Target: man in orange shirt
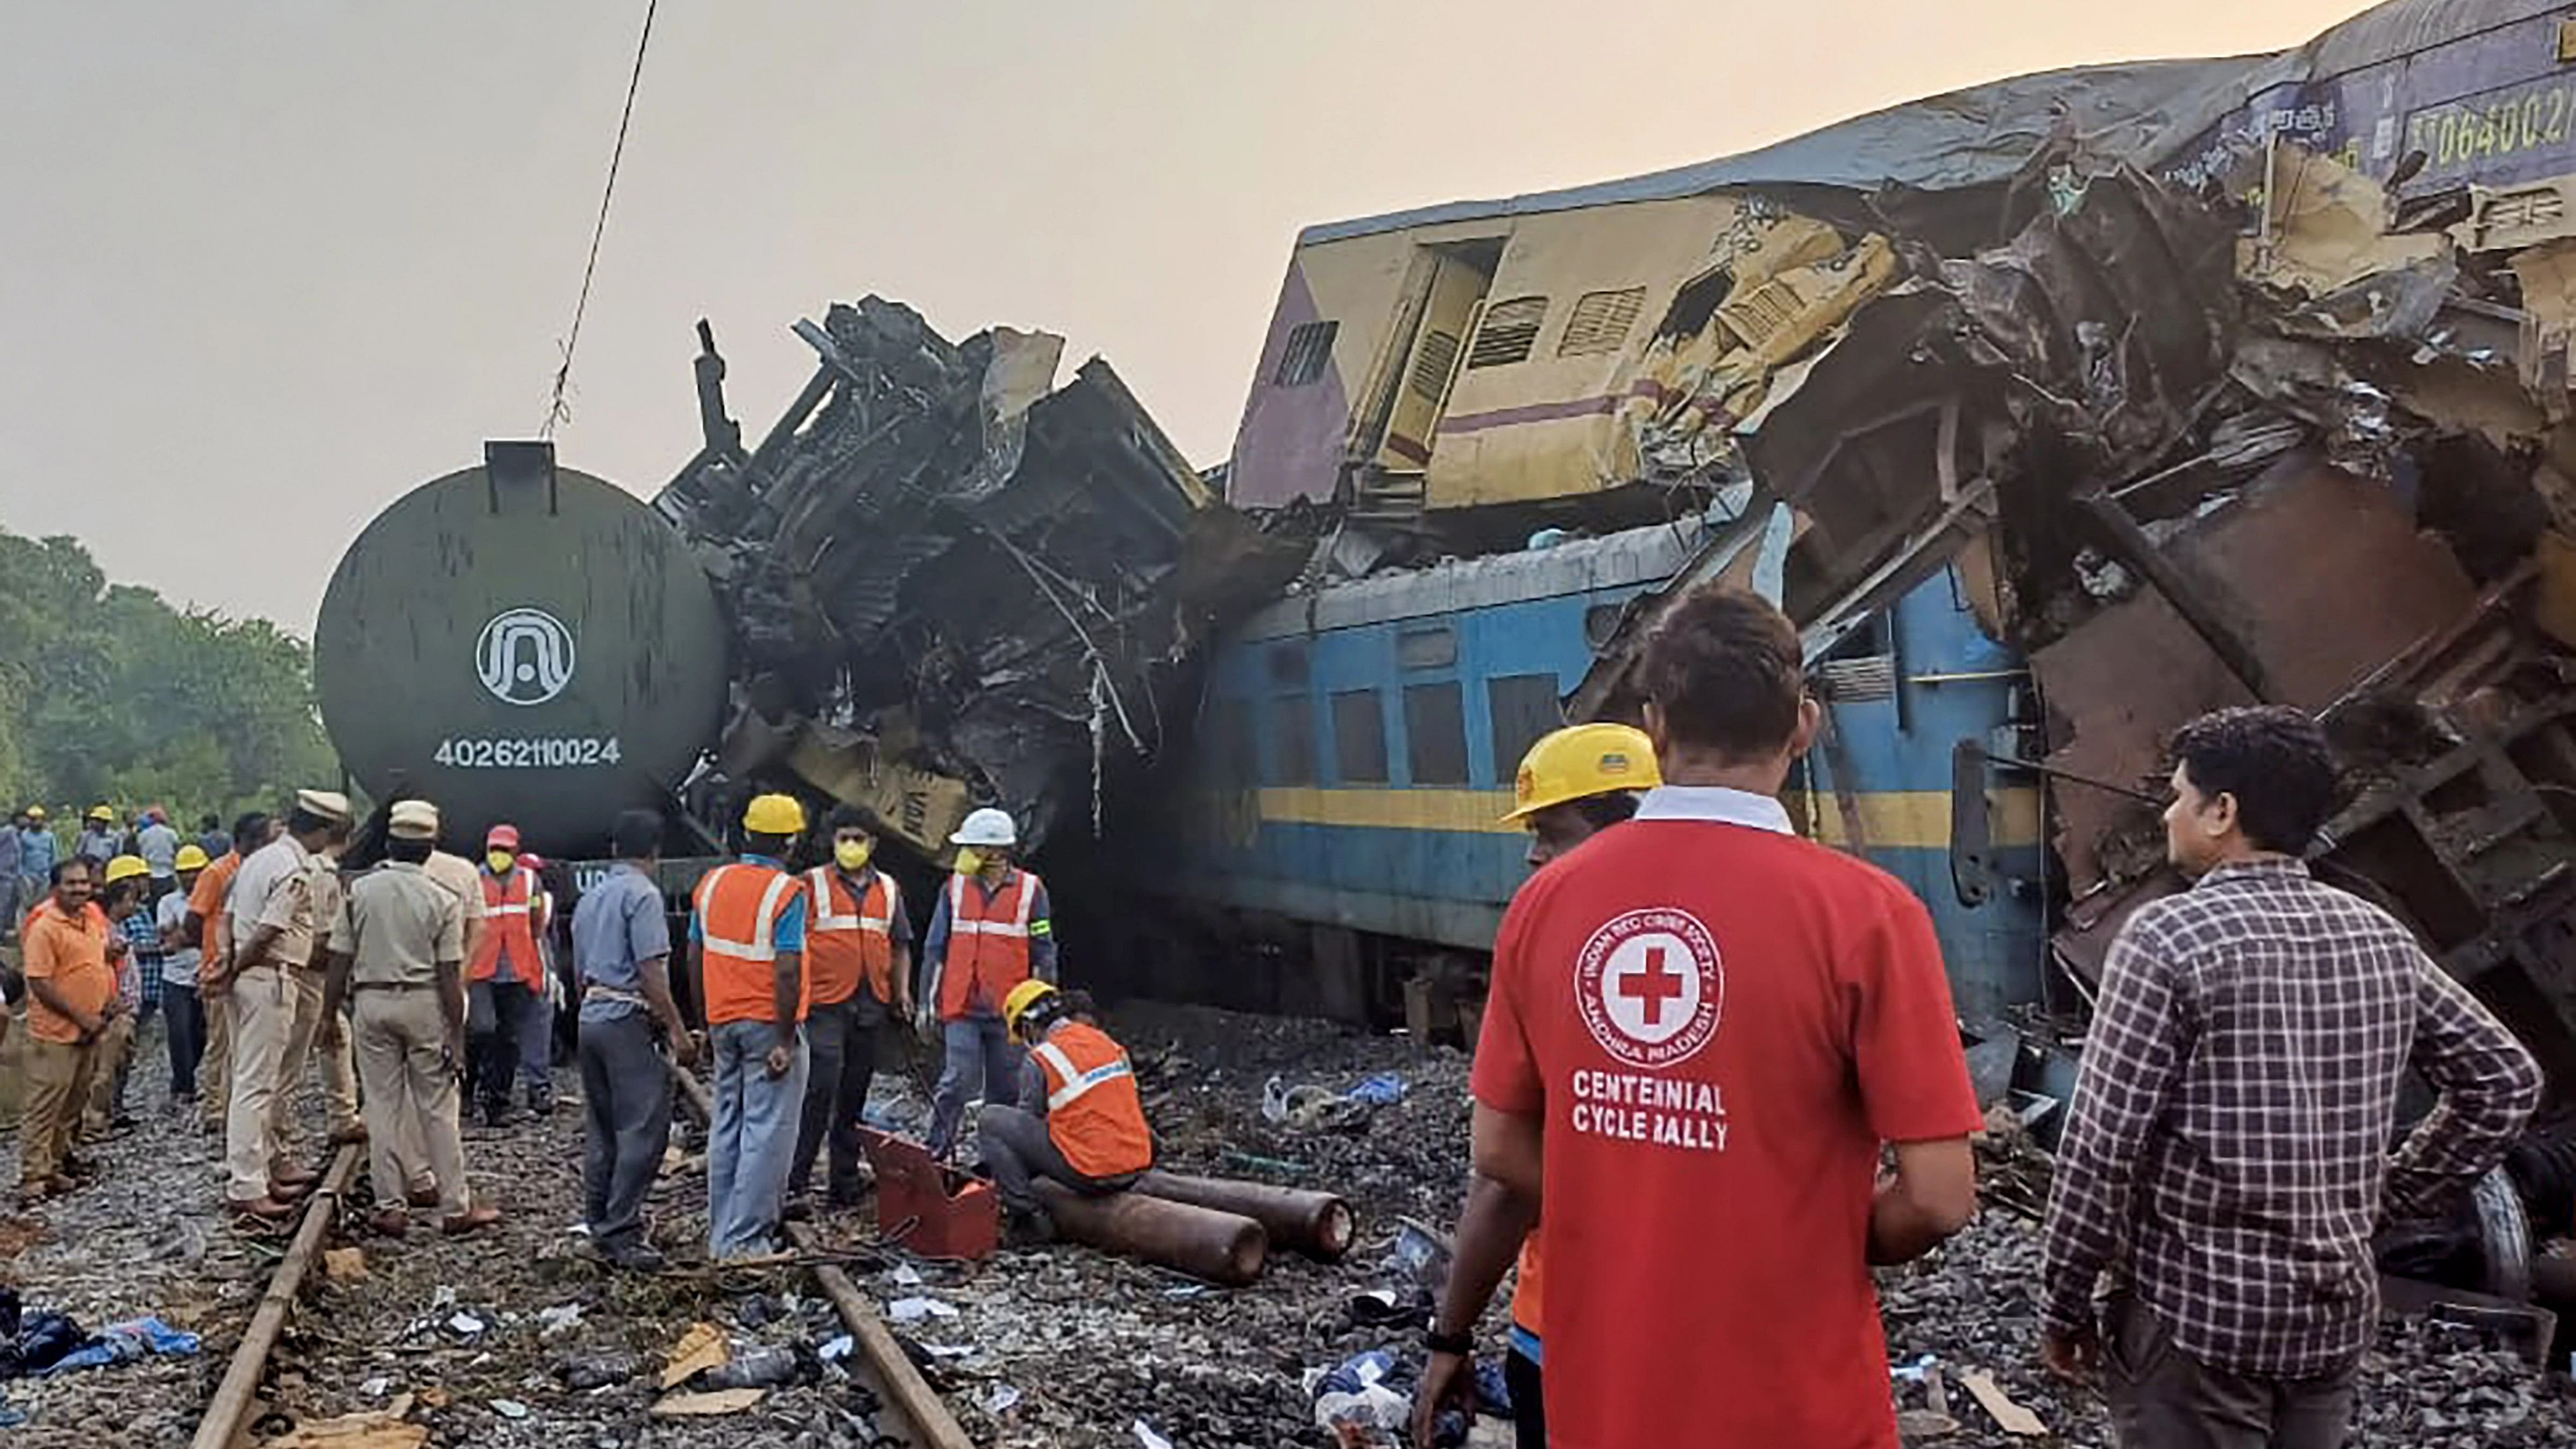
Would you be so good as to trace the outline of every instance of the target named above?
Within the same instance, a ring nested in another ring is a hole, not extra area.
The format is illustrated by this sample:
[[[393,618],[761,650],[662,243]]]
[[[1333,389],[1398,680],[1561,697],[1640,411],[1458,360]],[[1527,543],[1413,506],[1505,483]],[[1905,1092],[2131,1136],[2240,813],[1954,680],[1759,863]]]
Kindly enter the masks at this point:
[[[1857,858],[1796,837],[1777,795],[1822,721],[1805,688],[1800,634],[1777,609],[1744,590],[1709,587],[1682,598],[1648,638],[1639,670],[1662,780],[1631,819],[1542,868],[1513,899],[1497,939],[1492,985],[1471,1077],[1474,1170],[1505,1190],[1508,1220],[1536,1224],[1549,1274],[1545,1328],[1547,1431],[1554,1449],[1762,1449],[1786,1445],[1898,1449],[1871,1266],[1911,1260],[1957,1231],[1975,1208],[1971,1136],[1980,1126],[1937,939],[1926,907],[1897,880]],[[1431,1349],[1456,1353],[1462,1344],[1434,1334]]]
[[[27,1051],[24,1066],[27,1089],[21,1128],[22,1192],[38,1199],[73,1190],[71,1150],[87,1098],[100,1038],[122,1011],[110,962],[127,948],[93,903],[96,867],[76,855],[57,863],[51,874],[52,895],[25,922],[24,966],[29,992]]]

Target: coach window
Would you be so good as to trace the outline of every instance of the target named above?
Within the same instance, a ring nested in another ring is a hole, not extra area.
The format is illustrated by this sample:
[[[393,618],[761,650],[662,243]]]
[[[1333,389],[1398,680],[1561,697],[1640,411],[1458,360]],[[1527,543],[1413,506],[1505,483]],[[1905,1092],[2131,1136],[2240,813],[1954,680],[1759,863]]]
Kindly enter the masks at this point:
[[[1342,785],[1389,783],[1389,761],[1381,695],[1376,689],[1335,693],[1330,700],[1335,745],[1337,782]]]
[[[1212,772],[1218,785],[1232,789],[1248,788],[1260,782],[1252,713],[1249,702],[1239,699],[1221,699],[1210,706],[1209,717]]]
[[[1415,786],[1455,786],[1469,783],[1468,761],[1460,686],[1454,682],[1407,686],[1404,692],[1405,725],[1411,782]]]
[[[1272,773],[1268,783],[1277,786],[1308,786],[1314,783],[1315,762],[1313,719],[1309,698],[1303,694],[1277,697],[1271,703]]]
[[[1555,674],[1498,676],[1488,679],[1488,701],[1492,733],[1492,768],[1496,777],[1492,783],[1509,786],[1516,777],[1519,761],[1534,742],[1563,723]]]
[[[1397,661],[1400,668],[1410,670],[1451,668],[1458,660],[1458,639],[1456,627],[1446,624],[1406,626],[1398,631],[1396,645]]]

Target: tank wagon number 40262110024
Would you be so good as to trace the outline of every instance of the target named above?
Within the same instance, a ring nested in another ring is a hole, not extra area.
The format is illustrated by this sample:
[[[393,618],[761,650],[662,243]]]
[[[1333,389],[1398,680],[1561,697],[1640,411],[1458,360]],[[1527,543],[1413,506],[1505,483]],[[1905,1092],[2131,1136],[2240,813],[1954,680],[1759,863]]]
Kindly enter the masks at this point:
[[[623,755],[618,738],[614,735],[529,738],[485,738],[462,737],[442,739],[432,757],[439,766],[463,769],[574,768],[618,765]]]

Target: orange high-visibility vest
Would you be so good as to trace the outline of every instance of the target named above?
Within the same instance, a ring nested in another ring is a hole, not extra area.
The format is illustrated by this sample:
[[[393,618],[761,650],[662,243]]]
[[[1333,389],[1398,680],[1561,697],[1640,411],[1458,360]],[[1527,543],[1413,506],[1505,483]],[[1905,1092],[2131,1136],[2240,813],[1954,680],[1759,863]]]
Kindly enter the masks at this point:
[[[1075,1021],[1053,1029],[1031,1052],[1046,1076],[1049,1134],[1069,1165],[1086,1176],[1097,1179],[1141,1172],[1153,1166],[1153,1144],[1128,1056],[1104,1031]]]
[[[799,878],[782,870],[753,862],[734,862],[717,868],[701,879],[694,898],[702,933],[701,954],[706,1019],[711,1026],[736,1021],[775,1021],[776,928],[798,895]],[[803,1021],[811,998],[812,976],[805,971],[796,1020]]]
[[[828,1005],[849,1000],[862,985],[879,1001],[893,1000],[893,923],[900,906],[899,891],[890,875],[875,871],[862,899],[855,899],[837,871],[827,865],[808,872],[809,895],[805,964],[811,1004]]]
[[[1525,1239],[1518,1261],[1518,1274],[1510,1311],[1513,1324],[1543,1339],[1543,1274],[1537,1233],[1534,1228]]]
[[[941,974],[939,1012],[942,1020],[963,1020],[977,1001],[988,1011],[998,1011],[1010,989],[1031,977],[1030,917],[1040,882],[1034,872],[1015,868],[1002,887],[987,900],[979,882],[970,888],[968,875],[952,874],[948,888],[949,932]]]
[[[532,919],[539,893],[536,872],[523,866],[514,868],[507,877],[496,877],[487,870],[480,872],[485,927],[467,974],[470,981],[493,980],[504,946],[508,949],[515,981],[541,993],[545,988],[544,968],[537,949]]]

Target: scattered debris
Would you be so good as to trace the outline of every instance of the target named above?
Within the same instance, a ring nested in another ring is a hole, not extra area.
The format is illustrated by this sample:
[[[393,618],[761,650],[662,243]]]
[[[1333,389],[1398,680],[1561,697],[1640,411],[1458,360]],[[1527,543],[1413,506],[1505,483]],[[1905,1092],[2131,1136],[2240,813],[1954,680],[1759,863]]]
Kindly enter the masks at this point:
[[[887,1315],[890,1321],[899,1324],[914,1324],[929,1318],[955,1318],[958,1310],[952,1305],[937,1299],[925,1297],[910,1297],[892,1301],[888,1304]]]
[[[367,1277],[366,1258],[362,1247],[326,1248],[322,1254],[326,1278],[332,1282],[345,1283],[358,1281]]]
[[[730,1360],[730,1347],[722,1331],[711,1323],[700,1322],[693,1324],[671,1351],[661,1375],[661,1387],[666,1390],[674,1388],[703,1372],[721,1366]]]
[[[526,1405],[514,1400],[506,1399],[496,1399],[491,1401],[489,1406],[504,1419],[518,1421],[528,1419],[531,1415],[531,1411]]]
[[[1987,1371],[1973,1370],[1960,1375],[1960,1383],[2005,1433],[2016,1436],[2039,1436],[2047,1433],[2046,1426],[2037,1416],[2011,1399]]]

